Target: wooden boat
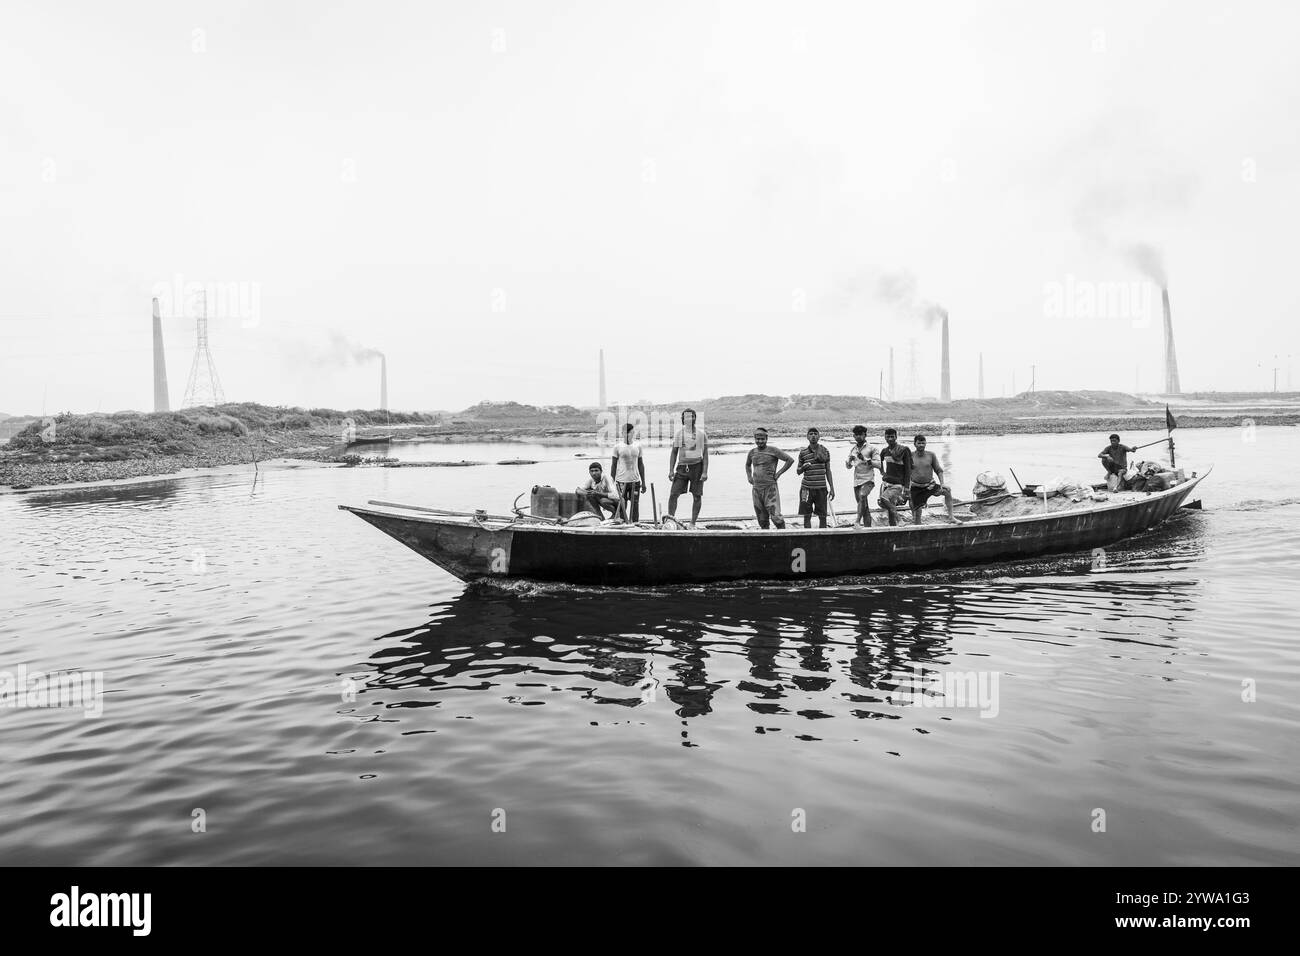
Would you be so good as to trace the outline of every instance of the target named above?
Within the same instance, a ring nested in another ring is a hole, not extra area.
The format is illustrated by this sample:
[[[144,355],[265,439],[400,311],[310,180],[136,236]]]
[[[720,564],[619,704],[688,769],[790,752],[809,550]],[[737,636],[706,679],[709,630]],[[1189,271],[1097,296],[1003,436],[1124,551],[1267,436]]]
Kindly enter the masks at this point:
[[[347,443],[349,447],[358,445],[385,444],[391,443],[392,439],[392,435],[376,435],[374,436],[357,436]]]
[[[732,529],[666,530],[646,525],[570,527],[520,514],[507,516],[457,512],[379,502],[364,507],[340,505],[466,582],[482,578],[518,578],[589,585],[650,585],[750,579],[779,580],[894,572],[997,562],[1104,548],[1161,524],[1183,506],[1209,471],[1163,492],[1130,494],[1125,500],[1041,514],[1000,519],[965,518],[957,523],[926,523],[894,527],[805,529],[791,521],[785,530]],[[728,524],[727,519],[711,519],[708,524]]]

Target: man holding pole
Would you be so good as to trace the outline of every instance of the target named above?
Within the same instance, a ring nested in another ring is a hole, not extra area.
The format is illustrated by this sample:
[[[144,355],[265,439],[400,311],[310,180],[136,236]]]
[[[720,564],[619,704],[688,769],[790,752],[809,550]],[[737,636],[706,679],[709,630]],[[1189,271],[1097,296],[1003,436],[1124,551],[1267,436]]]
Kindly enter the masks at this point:
[[[1170,461],[1171,467],[1176,465],[1174,442],[1172,436],[1172,432],[1177,426],[1176,420],[1172,414],[1167,403],[1166,410],[1167,439],[1169,445]]]
[[[1097,456],[1102,462],[1107,474],[1106,482],[1109,490],[1113,492],[1124,489],[1126,481],[1125,474],[1128,467],[1128,454],[1140,450],[1137,446],[1127,446],[1121,443],[1119,434],[1111,434],[1109,438],[1110,444],[1104,448]]]
[[[1171,468],[1176,465],[1175,449],[1172,432],[1178,425],[1168,405],[1166,405],[1166,419],[1167,437],[1143,445],[1130,447],[1122,444],[1118,434],[1109,435],[1110,443],[1097,457],[1102,460],[1107,473],[1107,486],[1110,491],[1125,490],[1129,484],[1125,475],[1128,465],[1128,454],[1162,442],[1168,442]]]

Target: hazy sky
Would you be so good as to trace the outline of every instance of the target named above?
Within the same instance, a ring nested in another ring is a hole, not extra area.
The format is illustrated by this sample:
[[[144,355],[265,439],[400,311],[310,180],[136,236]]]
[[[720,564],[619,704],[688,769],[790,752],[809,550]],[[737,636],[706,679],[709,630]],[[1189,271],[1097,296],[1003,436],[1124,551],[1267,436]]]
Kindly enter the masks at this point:
[[[892,343],[900,389],[937,393],[937,334],[878,293],[881,276],[909,271],[918,297],[950,310],[955,395],[975,394],[978,352],[984,351],[987,394],[1027,387],[1032,363],[1041,388],[1159,388],[1161,372],[1160,296],[1125,252],[1136,242],[1154,245],[1166,263],[1184,390],[1270,388],[1275,353],[1285,388],[1289,356],[1300,351],[1296,226],[1300,219],[1300,9],[1294,3],[760,3],[5,2],[0,8],[0,411],[151,408],[150,296],[177,283],[218,283],[242,293],[245,312],[212,319],[212,347],[228,399],[342,407],[378,405],[378,367],[347,362],[343,340],[388,353],[392,407],[458,409],[483,399],[595,404],[597,348],[606,349],[611,400],[673,400],[750,392],[875,394]],[[178,316],[165,323],[172,402],[179,406],[193,352],[194,322]],[[1095,316],[1088,294],[1132,294],[1127,314],[1115,297]],[[919,378],[909,381],[908,340],[915,340]]]

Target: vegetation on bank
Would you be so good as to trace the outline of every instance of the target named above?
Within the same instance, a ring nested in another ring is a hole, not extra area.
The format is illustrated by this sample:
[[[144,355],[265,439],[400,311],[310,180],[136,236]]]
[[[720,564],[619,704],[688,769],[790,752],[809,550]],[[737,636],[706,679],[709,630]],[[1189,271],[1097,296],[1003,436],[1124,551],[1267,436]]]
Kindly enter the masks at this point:
[[[21,460],[64,461],[111,461],[197,455],[207,450],[234,444],[248,445],[260,438],[280,443],[326,446],[339,442],[344,421],[350,418],[358,429],[389,424],[437,424],[438,417],[421,413],[391,413],[380,410],[269,407],[253,403],[231,403],[213,407],[154,413],[126,412],[84,415],[65,413],[54,416],[53,424],[36,420],[17,433],[3,448],[7,455]]]

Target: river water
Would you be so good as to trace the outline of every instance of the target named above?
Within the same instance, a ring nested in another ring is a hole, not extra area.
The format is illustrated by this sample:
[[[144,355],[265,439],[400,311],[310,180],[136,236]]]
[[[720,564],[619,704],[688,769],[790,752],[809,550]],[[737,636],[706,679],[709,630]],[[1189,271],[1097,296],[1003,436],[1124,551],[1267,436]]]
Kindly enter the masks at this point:
[[[500,512],[533,484],[577,485],[592,449],[511,444],[394,446],[393,455],[426,460],[536,459],[537,464],[431,468],[316,468],[216,475],[127,486],[0,496],[0,672],[102,671],[102,709],[0,707],[0,861],[26,864],[493,863],[1233,864],[1300,863],[1300,642],[1295,631],[1300,533],[1300,428],[1193,430],[1179,436],[1179,464],[1214,471],[1197,492],[1206,507],[1108,552],[945,573],[774,586],[741,585],[626,591],[461,583],[335,505],[378,499]],[[932,439],[960,497],[981,469],[1013,467],[1023,482],[1070,474],[1095,479],[1102,438],[1092,434]],[[714,456],[704,514],[745,514],[749,507],[741,454]],[[668,455],[652,448],[650,474],[663,503]]]

